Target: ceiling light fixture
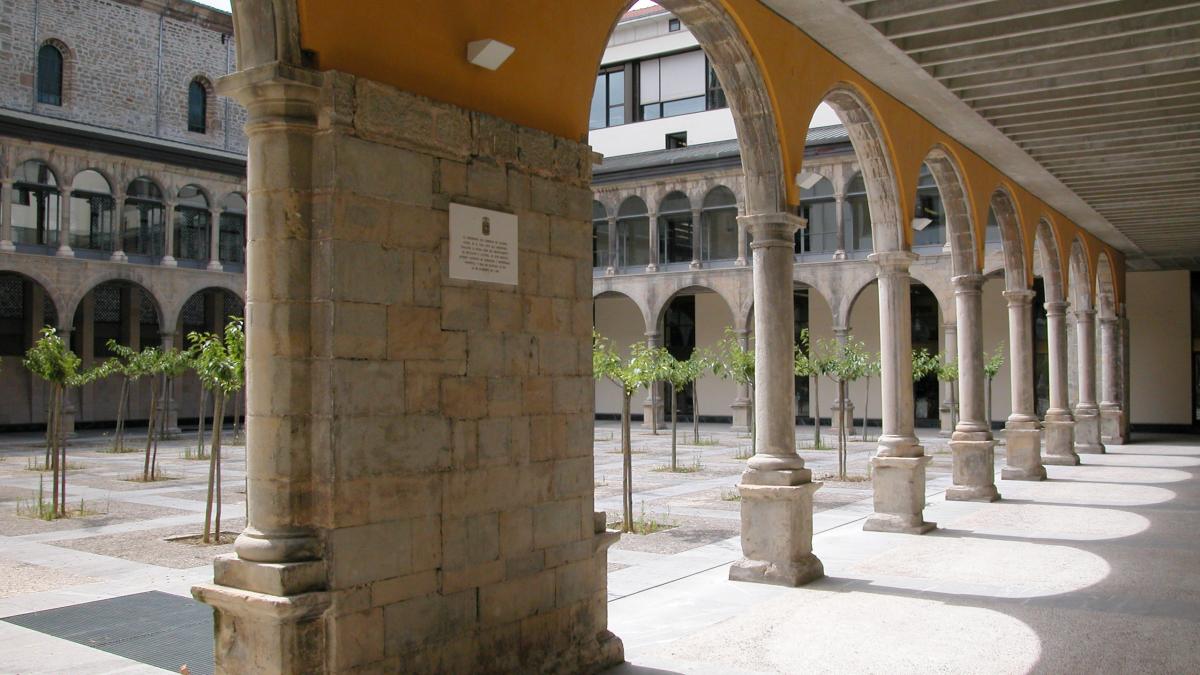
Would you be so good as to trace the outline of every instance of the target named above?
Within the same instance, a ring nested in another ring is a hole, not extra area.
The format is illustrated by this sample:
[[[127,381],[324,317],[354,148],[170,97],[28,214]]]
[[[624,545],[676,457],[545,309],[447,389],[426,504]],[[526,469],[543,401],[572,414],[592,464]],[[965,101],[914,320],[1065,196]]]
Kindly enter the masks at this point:
[[[493,71],[499,68],[515,50],[515,47],[493,39],[483,39],[470,42],[467,46],[467,58],[470,63]]]

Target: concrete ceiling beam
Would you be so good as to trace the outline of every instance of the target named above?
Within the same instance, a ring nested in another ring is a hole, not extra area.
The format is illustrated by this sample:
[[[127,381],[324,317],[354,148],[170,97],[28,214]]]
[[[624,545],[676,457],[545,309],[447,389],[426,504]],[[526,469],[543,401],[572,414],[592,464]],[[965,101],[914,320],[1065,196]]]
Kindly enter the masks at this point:
[[[1002,84],[966,87],[953,89],[963,100],[976,107],[1032,100],[1050,101],[1068,99],[1097,90],[1113,92],[1122,91],[1144,90],[1157,86],[1193,83],[1200,68],[1200,58],[1192,56],[1104,70],[1099,73],[1077,73]]]
[[[873,24],[886,37],[893,40],[920,35],[926,33],[952,31],[997,21],[1007,21],[1053,14],[1069,8],[1087,7],[1117,0],[1061,0],[1056,3],[1048,3],[1043,0],[1000,0],[978,6],[972,5],[951,7],[941,11],[913,17]]]
[[[1079,97],[1070,101],[1044,103],[1036,102],[1025,104],[980,108],[978,112],[990,121],[1048,113],[1088,111],[1097,112],[1115,109],[1122,112],[1133,110],[1153,110],[1162,105],[1180,105],[1200,101],[1200,92],[1174,87],[1165,87],[1143,92],[1121,93],[1095,97]]]
[[[1200,113],[1200,104],[1185,104],[1181,105],[1159,107],[1143,112],[1130,112],[1102,113],[1080,116],[1075,115],[1054,120],[1017,122],[1003,125],[1000,129],[1007,134],[1022,131],[1053,130],[1077,128],[1085,128],[1099,124],[1126,122],[1135,122],[1141,120],[1153,121],[1170,119],[1191,118]]]
[[[1018,144],[1030,151],[1058,148],[1066,146],[1076,147],[1094,142],[1117,141],[1128,144],[1135,144],[1152,139],[1200,137],[1200,121],[1183,124],[1174,124],[1158,128],[1130,127],[1113,131],[1081,133],[1068,138],[1039,138],[1023,140],[1017,139]]]
[[[1096,125],[1060,130],[1053,129],[1015,133],[1010,133],[1011,137],[1021,144],[1043,141],[1053,141],[1061,139],[1074,139],[1112,133],[1121,134],[1140,131],[1162,131],[1200,124],[1195,122],[1185,121],[1194,119],[1185,117],[1163,120],[1147,121],[1143,123],[1127,122]]]

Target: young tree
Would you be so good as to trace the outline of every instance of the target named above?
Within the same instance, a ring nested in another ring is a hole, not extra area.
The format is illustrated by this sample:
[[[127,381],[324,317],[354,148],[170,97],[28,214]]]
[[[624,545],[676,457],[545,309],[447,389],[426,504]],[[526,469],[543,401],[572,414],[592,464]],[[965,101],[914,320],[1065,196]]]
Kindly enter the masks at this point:
[[[827,374],[838,384],[838,396],[841,401],[846,401],[849,384],[863,376],[867,368],[868,359],[863,343],[849,337],[844,341],[823,342],[819,349],[823,354],[823,358],[828,365]],[[845,406],[839,406],[838,442],[839,476],[844,479],[847,475],[848,463],[848,429]]]
[[[951,430],[957,425],[957,413],[958,409],[955,383],[958,378],[958,365],[957,360],[945,360],[943,355],[940,354],[936,356],[936,367],[934,372],[938,380],[949,384],[951,421]]]
[[[167,416],[163,408],[173,380],[183,374],[191,365],[191,356],[189,352],[173,349],[148,348],[143,351],[146,361],[147,373],[151,378],[150,415],[144,458],[142,481],[152,481],[157,479],[157,453],[159,440],[165,435]]]
[[[52,515],[57,518],[66,516],[66,446],[62,431],[62,411],[64,400],[70,389],[84,385],[106,375],[109,371],[103,366],[80,372],[81,358],[71,351],[53,327],[47,326],[42,329],[40,339],[27,351],[22,363],[27,369],[51,385],[51,413],[47,423],[48,442],[50,453],[46,467],[52,471]]]
[[[692,384],[693,428],[695,442],[699,443],[697,398],[695,392],[695,383],[707,365],[707,361],[698,350],[694,350],[687,360],[680,361],[664,349],[662,355],[662,367],[663,379],[670,385],[672,410],[671,429],[671,471],[678,470],[677,454],[678,395],[686,390],[689,384]]]
[[[748,386],[750,393],[749,428],[752,455],[756,451],[754,390],[755,358],[753,346],[742,347],[741,343],[732,328],[726,327],[724,338],[716,346],[716,354],[710,363],[713,373],[719,377],[732,380],[738,384]]]
[[[205,518],[202,542],[206,544],[210,542],[210,533],[215,532],[216,543],[220,543],[221,501],[221,437],[225,401],[228,396],[240,389],[243,379],[245,346],[243,325],[241,319],[233,319],[226,325],[223,337],[208,333],[189,333],[188,338],[192,345],[188,353],[190,364],[194,367],[203,387],[212,391],[214,410]]]
[[[869,418],[870,388],[870,382],[872,377],[879,377],[881,372],[881,365],[879,355],[877,352],[876,354],[867,356],[867,360],[864,372],[865,383],[863,416],[862,427],[862,442],[868,442],[867,428]]]
[[[651,347],[642,342],[631,345],[629,361],[623,360],[608,340],[593,330],[593,374],[596,379],[607,379],[618,386],[622,393],[621,444],[623,461],[622,532],[629,532],[633,530],[632,466],[630,430],[630,404],[633,393],[661,378],[664,349]]]
[[[987,380],[985,408],[987,421],[986,422],[987,426],[990,430],[993,418],[992,411],[992,386],[993,380],[999,372],[1005,362],[1005,344],[1002,340],[997,346],[994,352],[989,355],[984,365],[984,373]]]
[[[125,419],[128,409],[129,391],[130,385],[150,372],[146,351],[136,351],[109,338],[106,343],[108,350],[113,353],[114,357],[105,362],[104,366],[109,374],[119,375],[121,379],[121,391],[119,397],[116,424],[114,435],[114,452],[124,452],[125,426]]]
[[[694,445],[700,445],[699,420],[700,410],[698,402],[698,382],[701,376],[712,368],[712,359],[706,350],[694,349],[688,360],[684,363],[692,373],[692,380],[693,440]]]
[[[797,376],[808,377],[813,387],[814,404],[812,406],[812,415],[814,426],[814,448],[822,448],[820,432],[821,428],[819,405],[819,378],[827,373],[828,363],[816,353],[810,341],[810,334],[807,327],[801,330],[800,343],[796,345],[795,350],[794,372]]]

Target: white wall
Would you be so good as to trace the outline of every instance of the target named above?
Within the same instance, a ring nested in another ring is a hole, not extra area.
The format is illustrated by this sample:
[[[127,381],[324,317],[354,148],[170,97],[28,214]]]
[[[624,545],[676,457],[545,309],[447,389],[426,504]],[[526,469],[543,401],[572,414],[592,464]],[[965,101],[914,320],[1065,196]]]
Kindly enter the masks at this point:
[[[630,345],[645,340],[645,325],[640,312],[633,301],[624,296],[601,297],[594,300],[594,326],[599,333],[609,339],[624,358],[628,358]],[[596,385],[596,412],[617,414],[621,412],[622,397],[620,388],[608,380],[597,380]],[[631,403],[631,413],[641,414],[646,393],[643,389],[634,394]]]
[[[592,130],[589,134],[589,143],[595,151],[607,157],[666,149],[665,134],[686,131],[689,145],[713,142],[737,138],[731,110],[726,108]]]
[[[1003,423],[1011,413],[1011,375],[1009,355],[1010,343],[1008,337],[1008,316],[1007,301],[1003,294],[1005,287],[1003,278],[999,276],[991,276],[985,282],[982,289],[982,306],[983,346],[985,358],[996,350],[998,345],[1004,343],[1005,362],[992,383],[992,421]]]
[[[733,315],[722,297],[714,293],[703,293],[696,296],[697,347],[713,350],[718,342],[724,337],[725,329],[733,325]],[[698,391],[701,415],[722,416],[732,416],[730,405],[737,394],[737,386],[731,381],[722,379],[710,374],[700,380]]]
[[[1135,424],[1191,424],[1191,357],[1189,272],[1184,271],[1128,273],[1126,307],[1130,329],[1131,422]]]

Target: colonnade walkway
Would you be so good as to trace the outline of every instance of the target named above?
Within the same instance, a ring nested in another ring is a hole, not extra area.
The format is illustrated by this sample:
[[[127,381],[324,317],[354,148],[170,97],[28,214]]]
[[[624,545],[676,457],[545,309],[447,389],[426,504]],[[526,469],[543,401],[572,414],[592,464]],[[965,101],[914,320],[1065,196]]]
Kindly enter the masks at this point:
[[[801,588],[729,582],[728,567],[742,554],[736,536],[662,558],[613,550],[612,560],[634,563],[610,575],[610,629],[623,639],[628,662],[610,673],[843,673],[952,672],[1021,673],[1200,672],[1200,655],[1194,644],[1200,632],[1200,437],[1140,436],[1137,444],[1110,447],[1106,455],[1084,455],[1081,466],[1047,466],[1048,481],[1032,483],[996,479],[1003,501],[988,503],[945,501],[948,474],[929,476],[925,519],[939,523],[936,531],[919,536],[862,531],[862,521],[872,513],[870,498],[816,513],[813,551],[823,561],[826,577]]]

